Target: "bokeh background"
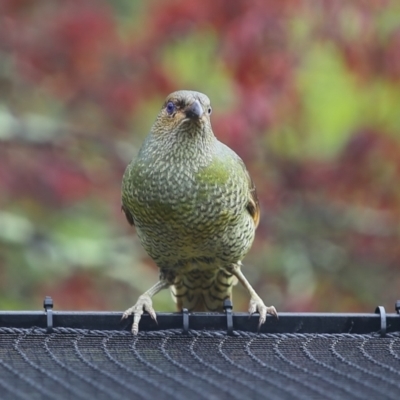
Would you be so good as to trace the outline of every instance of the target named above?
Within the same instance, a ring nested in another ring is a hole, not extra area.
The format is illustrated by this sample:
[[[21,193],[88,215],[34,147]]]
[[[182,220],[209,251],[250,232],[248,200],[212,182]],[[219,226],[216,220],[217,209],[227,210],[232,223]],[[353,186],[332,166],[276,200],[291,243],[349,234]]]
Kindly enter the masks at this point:
[[[94,310],[123,310],[158,279],[158,270],[142,249],[134,232],[120,212],[120,184],[124,169],[143,141],[167,93],[179,89],[195,89],[205,93],[212,99],[214,133],[243,158],[257,186],[263,213],[253,248],[245,260],[244,271],[266,303],[275,305],[279,311],[372,312],[378,304],[392,310],[400,291],[400,1],[375,0],[321,1],[281,0],[168,0],[164,1],[100,0],[1,0],[0,5],[0,309],[40,309],[44,295],[52,295],[57,309]],[[175,310],[169,293],[165,290],[153,299],[158,311]],[[235,310],[247,310],[248,296],[240,286],[234,290]]]

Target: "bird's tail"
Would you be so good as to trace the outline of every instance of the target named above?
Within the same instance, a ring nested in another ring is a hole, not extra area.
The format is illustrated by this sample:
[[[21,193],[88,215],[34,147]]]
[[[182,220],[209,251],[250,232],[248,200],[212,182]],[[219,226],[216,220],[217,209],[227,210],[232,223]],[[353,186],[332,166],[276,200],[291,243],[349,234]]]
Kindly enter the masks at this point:
[[[221,269],[215,270],[204,270],[199,268],[188,271],[187,270],[177,275],[172,290],[172,294],[176,302],[179,311],[186,307],[190,311],[223,311],[223,303],[225,299],[231,299],[232,293],[232,288],[237,282],[237,278]]]

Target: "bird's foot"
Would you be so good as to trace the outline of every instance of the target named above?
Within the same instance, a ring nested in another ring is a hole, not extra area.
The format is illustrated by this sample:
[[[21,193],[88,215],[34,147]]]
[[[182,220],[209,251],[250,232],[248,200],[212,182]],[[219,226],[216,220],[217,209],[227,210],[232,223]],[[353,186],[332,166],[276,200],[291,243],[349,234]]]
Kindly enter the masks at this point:
[[[251,315],[258,311],[260,316],[259,318],[259,322],[258,329],[260,329],[261,325],[265,323],[267,314],[269,314],[273,315],[277,318],[278,318],[278,314],[274,306],[269,307],[265,305],[261,298],[257,296],[258,297],[252,297],[250,301],[249,310],[250,315]]]
[[[135,305],[126,310],[122,315],[122,319],[126,319],[131,315],[133,315],[133,322],[131,332],[132,330],[133,335],[137,335],[139,330],[139,323],[142,315],[144,311],[147,311],[153,320],[157,322],[156,314],[152,305],[151,297],[147,294],[142,294],[138,299]]]

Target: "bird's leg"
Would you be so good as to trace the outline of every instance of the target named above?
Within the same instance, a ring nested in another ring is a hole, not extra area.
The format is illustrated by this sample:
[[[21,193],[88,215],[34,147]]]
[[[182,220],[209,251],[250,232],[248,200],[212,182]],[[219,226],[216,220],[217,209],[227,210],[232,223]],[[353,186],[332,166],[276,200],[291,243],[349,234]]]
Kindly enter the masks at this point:
[[[164,289],[169,287],[171,285],[165,280],[160,280],[153,286],[140,296],[139,297],[135,305],[126,310],[123,314],[122,319],[126,319],[133,314],[133,323],[131,331],[135,335],[137,335],[139,328],[139,323],[144,310],[147,311],[153,320],[157,321],[155,312],[153,308],[151,298],[160,291]]]
[[[249,313],[252,314],[258,311],[260,315],[259,322],[259,328],[266,321],[266,317],[267,313],[275,316],[278,318],[277,312],[274,306],[267,307],[250,284],[244,275],[241,270],[241,262],[231,265],[226,269],[235,276],[238,280],[248,291],[251,297],[250,302],[249,309]]]

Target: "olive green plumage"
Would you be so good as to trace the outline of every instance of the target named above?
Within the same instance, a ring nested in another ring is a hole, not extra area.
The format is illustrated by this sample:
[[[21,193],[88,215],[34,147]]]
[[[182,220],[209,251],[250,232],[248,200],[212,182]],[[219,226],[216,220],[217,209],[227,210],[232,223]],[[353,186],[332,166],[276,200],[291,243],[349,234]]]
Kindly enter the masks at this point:
[[[211,107],[208,97],[201,93],[190,91],[177,91],[168,96],[151,130],[137,155],[128,166],[123,176],[122,189],[122,208],[131,224],[135,226],[142,245],[161,270],[160,279],[166,285],[151,292],[150,297],[162,288],[170,286],[177,299],[178,308],[185,307],[195,311],[222,310],[223,300],[231,297],[232,286],[237,280],[229,267],[240,262],[251,247],[259,217],[259,209],[255,188],[241,159],[229,148],[217,140],[213,133],[210,122]]]

